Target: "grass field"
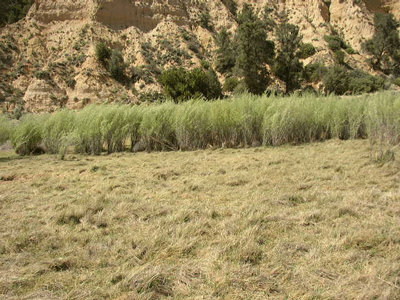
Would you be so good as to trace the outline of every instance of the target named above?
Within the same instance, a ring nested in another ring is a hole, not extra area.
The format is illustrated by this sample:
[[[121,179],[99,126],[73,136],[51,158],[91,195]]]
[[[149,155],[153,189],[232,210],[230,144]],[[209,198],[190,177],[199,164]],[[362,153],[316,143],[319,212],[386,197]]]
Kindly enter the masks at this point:
[[[368,140],[331,140],[323,142],[292,146],[205,150],[187,152],[115,153],[110,155],[86,156],[69,153],[62,162],[57,155],[26,156],[21,158],[8,150],[0,153],[0,299],[303,299],[400,299],[400,163],[395,160],[378,161]],[[398,157],[399,149],[395,146],[390,152]]]

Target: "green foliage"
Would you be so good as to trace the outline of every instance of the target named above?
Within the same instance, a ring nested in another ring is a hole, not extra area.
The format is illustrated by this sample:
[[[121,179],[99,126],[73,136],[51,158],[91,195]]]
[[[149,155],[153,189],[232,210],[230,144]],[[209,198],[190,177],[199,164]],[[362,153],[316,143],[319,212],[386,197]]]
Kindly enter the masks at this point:
[[[143,118],[139,130],[140,135],[145,147],[148,151],[153,150],[174,150],[178,149],[174,127],[175,127],[175,118],[176,104],[171,102],[167,102],[161,105],[149,107],[143,114]]]
[[[392,14],[385,14],[380,12],[375,14],[375,30],[372,39],[368,40],[362,45],[365,50],[372,56],[371,65],[376,69],[381,69],[384,62],[389,62],[391,58],[395,65],[400,62],[400,58],[398,54],[399,49],[400,45],[400,39],[398,30],[397,30],[400,25],[396,20]],[[391,69],[390,72],[394,73],[396,68],[393,68],[390,64],[382,67]]]
[[[316,53],[316,50],[312,43],[301,43],[300,46],[300,48],[297,54],[301,59],[305,59],[312,56]]]
[[[236,55],[235,46],[232,42],[229,33],[226,28],[227,27],[222,27],[221,31],[217,34],[216,43],[218,46],[217,52],[216,69],[219,72],[223,74],[226,73],[231,72],[235,65],[236,59]]]
[[[252,7],[248,4],[244,3],[242,10],[238,17],[237,44],[236,72],[241,76],[249,92],[256,94],[262,94],[269,83],[269,73],[266,64],[271,62],[274,55],[275,46],[273,42],[268,40],[267,31],[267,25],[264,21],[260,20],[254,12]]]
[[[102,137],[101,124],[103,120],[103,115],[102,111],[104,108],[94,105],[87,105],[83,110],[79,111],[76,115],[76,124],[75,129],[72,134],[75,146],[75,151],[78,153],[100,155],[103,149],[103,142]]]
[[[126,115],[125,108],[121,106],[116,105],[106,110],[102,109],[102,119],[100,125],[100,129],[102,141],[106,144],[108,154],[115,152],[119,152],[123,151],[125,147],[125,143],[127,135],[126,128]]]
[[[285,82],[286,86],[286,92],[287,94],[291,92],[300,86],[300,82],[301,76],[303,72],[303,65],[300,61],[296,54],[301,46],[301,41],[302,37],[299,33],[299,27],[295,25],[287,23],[282,23],[279,27],[277,31],[277,39],[280,45],[277,57],[274,64],[274,72],[276,76]]]
[[[234,77],[230,77],[226,79],[224,84],[223,86],[223,90],[226,92],[233,92],[237,86],[238,86],[239,82],[238,78]]]
[[[112,50],[109,48],[103,43],[99,43],[95,45],[97,46],[96,47],[95,51],[97,59],[105,66],[106,66],[106,62],[111,56]]]
[[[3,115],[0,115],[0,145],[4,144],[8,139],[9,141],[10,136],[12,133],[13,127],[10,119]]]
[[[347,92],[349,88],[349,75],[347,69],[344,67],[336,65],[334,65],[329,68],[327,73],[324,75],[323,79],[326,90],[331,93],[335,93],[337,95],[341,95]]]
[[[164,91],[167,96],[169,96],[176,102],[184,101],[197,96],[202,96],[209,100],[221,97],[222,95],[222,90],[217,76],[211,68],[206,73],[200,68],[193,69],[192,71],[187,71],[182,68],[172,68],[162,73],[159,79],[160,84],[164,87]]]
[[[120,82],[123,82],[125,78],[125,73],[124,75],[125,69],[125,65],[123,57],[121,52],[117,50],[113,50],[111,54],[111,57],[108,65],[108,69],[111,75],[111,77]]]
[[[103,43],[98,43],[96,46],[96,57],[110,73],[110,76],[114,79],[120,82],[124,82],[126,79],[125,74],[125,70],[126,66],[121,52],[117,50],[112,50]]]
[[[50,80],[51,76],[50,77],[50,72],[45,70],[38,70],[34,72],[34,76],[38,79],[46,80]]]
[[[400,78],[397,78],[393,80],[392,83],[400,87]]]
[[[211,22],[211,18],[210,14],[208,10],[206,10],[200,14],[200,26],[210,31],[213,31],[213,26]]]
[[[247,93],[225,100],[207,101],[200,99],[191,100],[178,104],[168,101],[163,103],[143,106],[111,105],[98,106],[90,105],[78,112],[68,111],[59,111],[51,116],[47,115],[40,116],[34,115],[26,116],[11,132],[11,142],[18,154],[27,155],[33,153],[41,143],[45,151],[53,153],[59,152],[63,158],[67,146],[74,145],[75,152],[87,154],[100,154],[104,149],[109,153],[125,150],[125,145],[130,141],[132,151],[145,150],[187,150],[202,149],[209,146],[220,147],[236,147],[250,146],[255,142],[276,146],[288,143],[301,143],[332,138],[349,139],[369,137],[373,141],[384,139],[394,143],[399,142],[400,132],[400,100],[396,93],[385,92],[366,97],[345,97],[341,98],[334,96],[320,97],[310,94],[302,96],[280,97],[263,95],[258,97]],[[363,78],[371,76],[358,71],[353,77]],[[4,132],[2,123],[9,121],[0,119],[0,132]],[[352,87],[351,78],[347,86]],[[335,70],[344,69],[339,66]]]
[[[200,63],[202,67],[206,70],[210,69],[210,67],[211,67],[209,62],[205,60],[201,60]]]
[[[354,70],[349,72],[345,67],[335,65],[329,68],[328,71],[323,78],[326,90],[331,93],[334,93],[338,95],[341,95],[347,92],[354,94],[368,93],[378,91],[384,88],[385,80],[378,76],[374,76],[359,70]]]
[[[0,27],[3,26],[8,23],[13,23],[25,17],[34,1],[35,0],[2,0],[0,3]]]
[[[75,113],[68,110],[63,110],[57,112],[52,115],[43,123],[42,128],[42,142],[44,146],[44,150],[49,153],[59,153],[64,150],[65,150],[68,145],[67,142],[67,138],[71,133],[74,129],[75,121]]]
[[[341,50],[338,50],[334,52],[334,58],[336,63],[340,65],[344,65],[345,63],[345,52]]]
[[[374,76],[359,70],[354,70],[349,73],[349,89],[352,94],[358,94],[374,92],[383,89],[385,81],[382,77]]]
[[[334,52],[343,49],[347,49],[348,47],[347,45],[339,35],[326,35],[324,38],[328,43],[329,48]]]
[[[357,53],[352,47],[348,47],[346,50],[347,53],[351,55],[357,54]]]
[[[233,16],[237,16],[237,3],[233,0],[222,0],[222,2],[226,7],[232,14]]]
[[[42,126],[49,116],[47,115],[27,115],[21,119],[21,122],[13,131],[10,137],[11,143],[13,147],[17,154],[22,155],[29,155],[33,153],[38,149],[39,145],[42,141]]]
[[[326,74],[328,70],[324,64],[320,63],[312,63],[310,64],[309,64],[305,67],[303,76],[307,81],[312,82],[316,82],[322,80],[324,75]]]

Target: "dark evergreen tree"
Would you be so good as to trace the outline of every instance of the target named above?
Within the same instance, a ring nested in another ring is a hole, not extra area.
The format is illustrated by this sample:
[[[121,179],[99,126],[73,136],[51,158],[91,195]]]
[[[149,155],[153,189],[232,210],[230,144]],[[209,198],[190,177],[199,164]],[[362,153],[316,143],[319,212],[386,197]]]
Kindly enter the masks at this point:
[[[274,64],[274,72],[276,76],[285,82],[286,86],[286,92],[287,94],[291,92],[300,86],[301,75],[303,72],[303,65],[300,61],[297,55],[300,49],[302,37],[299,33],[299,27],[295,25],[287,23],[282,23],[279,27],[277,31],[277,39],[279,43],[279,48],[277,57]]]
[[[217,45],[218,45],[216,65],[216,70],[221,73],[227,73],[231,72],[235,65],[236,58],[235,51],[235,47],[231,40],[230,35],[226,28],[227,27],[223,27],[217,36],[216,41]]]
[[[334,93],[337,95],[341,95],[345,93],[349,90],[349,75],[348,71],[345,67],[337,65],[334,65],[329,68],[327,73],[324,75],[323,79],[325,87],[327,91],[327,92]]]
[[[392,14],[376,13],[375,16],[375,31],[373,36],[371,40],[366,41],[363,45],[364,49],[372,56],[371,65],[376,69],[382,69],[382,63],[386,61],[386,67],[390,67],[390,61],[395,64],[398,64],[400,60],[399,54],[400,44],[400,39],[398,30],[397,30],[400,25],[396,20]]]
[[[274,56],[274,50],[275,46],[273,42],[268,40],[266,23],[258,18],[249,4],[244,3],[243,8],[238,17],[238,21],[239,25],[237,33],[237,49],[236,70],[239,76],[243,77],[244,83],[249,92],[256,94],[262,94],[265,90],[269,83],[269,73],[266,65],[269,64]]]
[[[35,0],[1,0],[0,3],[0,27],[3,26],[8,23],[12,23],[16,22],[24,17],[25,17],[31,6],[34,1]]]

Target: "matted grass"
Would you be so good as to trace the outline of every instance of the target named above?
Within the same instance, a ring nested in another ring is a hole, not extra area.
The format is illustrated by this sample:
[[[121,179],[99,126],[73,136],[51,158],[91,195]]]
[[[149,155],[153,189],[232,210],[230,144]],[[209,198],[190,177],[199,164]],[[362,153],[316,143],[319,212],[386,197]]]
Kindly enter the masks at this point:
[[[372,158],[369,140],[332,141],[294,146],[207,150],[187,152],[120,153],[100,156],[84,156],[67,154],[64,161],[53,155],[20,157],[10,152],[0,152],[0,299],[295,299],[400,299],[400,224],[399,161],[378,162]],[[393,154],[398,156],[399,148],[391,148]]]

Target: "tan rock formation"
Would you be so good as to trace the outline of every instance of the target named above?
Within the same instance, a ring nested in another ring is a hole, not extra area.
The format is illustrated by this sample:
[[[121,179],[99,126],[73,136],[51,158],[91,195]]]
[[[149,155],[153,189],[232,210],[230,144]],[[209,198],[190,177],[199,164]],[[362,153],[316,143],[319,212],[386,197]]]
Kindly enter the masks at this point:
[[[61,1],[47,0],[36,0],[25,19],[0,30],[0,75],[3,81],[22,91],[26,110],[38,112],[55,109],[60,103],[59,99],[68,99],[66,106],[72,108],[79,108],[90,102],[132,101],[139,98],[141,93],[159,92],[160,88],[155,81],[154,68],[166,69],[172,65],[183,66],[189,68],[200,64],[202,58],[213,64],[215,56],[215,35],[224,25],[233,33],[237,25],[235,18],[220,0],[65,0]],[[250,2],[260,11],[265,6],[272,7],[277,21],[280,14],[285,13],[290,22],[299,26],[304,42],[311,43],[316,47],[318,53],[304,61],[305,64],[320,61],[331,65],[333,55],[323,37],[332,33],[333,27],[353,49],[360,51],[360,55],[346,55],[346,62],[353,67],[370,71],[361,47],[361,43],[373,35],[373,14],[379,11],[392,13],[400,20],[400,0],[251,0]],[[127,66],[127,76],[140,76],[134,84],[121,84],[110,78],[106,70],[97,60],[95,54],[95,45],[102,41],[110,47],[121,51]],[[208,9],[215,32],[210,32],[200,26],[200,15]],[[48,70],[52,80],[39,80],[31,75],[40,70]],[[6,91],[0,86],[0,95],[7,95]],[[238,0],[239,10],[244,0]],[[149,48],[143,51],[143,45]],[[273,32],[268,36],[273,39]]]

